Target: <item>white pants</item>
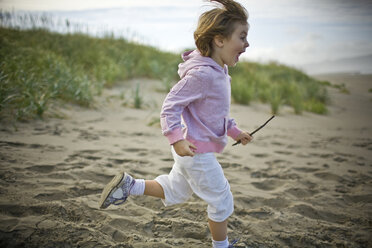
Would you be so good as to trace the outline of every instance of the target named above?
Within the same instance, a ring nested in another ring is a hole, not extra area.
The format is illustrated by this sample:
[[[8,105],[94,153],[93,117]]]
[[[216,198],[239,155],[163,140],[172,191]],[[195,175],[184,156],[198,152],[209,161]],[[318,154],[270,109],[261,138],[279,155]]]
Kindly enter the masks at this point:
[[[213,153],[209,153],[197,154],[193,157],[182,157],[178,156],[172,146],[172,152],[175,162],[172,169],[168,175],[161,175],[155,179],[163,188],[165,196],[164,205],[168,206],[184,202],[190,198],[193,193],[208,203],[208,209],[207,207],[208,217],[213,221],[218,222],[222,222],[228,218],[233,213],[234,209],[233,198],[228,181],[225,177],[221,166]]]

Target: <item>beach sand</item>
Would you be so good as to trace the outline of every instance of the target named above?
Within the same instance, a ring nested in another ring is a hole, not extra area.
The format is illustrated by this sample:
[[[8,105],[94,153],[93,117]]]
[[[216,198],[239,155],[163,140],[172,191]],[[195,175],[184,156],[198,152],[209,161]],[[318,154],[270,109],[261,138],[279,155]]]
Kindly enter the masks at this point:
[[[103,188],[119,171],[124,170],[138,178],[151,179],[170,171],[173,163],[169,145],[161,133],[158,116],[165,93],[160,92],[161,84],[156,81],[145,79],[126,81],[122,86],[104,90],[102,97],[98,97],[94,109],[87,109],[67,104],[58,108],[58,113],[65,118],[53,118],[14,124],[0,123],[0,247],[211,247],[211,238],[207,225],[206,204],[194,195],[187,203],[165,208],[159,199],[148,197],[130,197],[125,205],[111,207],[106,210],[98,210],[98,201]],[[285,108],[263,129],[255,135],[253,142],[245,146],[232,146],[232,139],[223,153],[217,156],[231,185],[235,203],[235,211],[228,223],[230,239],[241,238],[236,247],[372,247],[372,93],[368,92],[372,85],[372,75],[359,75],[339,74],[315,76],[336,84],[344,83],[351,93],[345,94],[334,88],[329,88],[332,101],[328,114],[323,116],[309,113],[294,116],[292,108]],[[271,115],[269,107],[261,104],[246,106],[232,104],[231,115],[243,130],[252,131],[267,120]],[[143,109],[130,108],[132,87],[139,82],[145,104]]]

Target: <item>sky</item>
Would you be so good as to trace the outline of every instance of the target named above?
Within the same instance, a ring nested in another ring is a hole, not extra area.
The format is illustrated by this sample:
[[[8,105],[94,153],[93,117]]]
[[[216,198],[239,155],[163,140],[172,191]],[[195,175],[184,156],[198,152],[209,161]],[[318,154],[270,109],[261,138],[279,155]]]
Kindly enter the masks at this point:
[[[248,10],[250,27],[248,38],[250,46],[242,58],[262,62],[275,61],[300,68],[304,65],[360,56],[372,55],[372,0],[237,0]],[[212,6],[206,2],[201,0],[92,0],[0,0],[0,8],[4,10],[21,10],[43,12],[48,12],[60,18],[68,18],[70,21],[87,24],[91,30],[98,29],[111,30],[143,43],[152,45],[168,51],[179,52],[185,49],[194,47],[193,34],[200,14]]]

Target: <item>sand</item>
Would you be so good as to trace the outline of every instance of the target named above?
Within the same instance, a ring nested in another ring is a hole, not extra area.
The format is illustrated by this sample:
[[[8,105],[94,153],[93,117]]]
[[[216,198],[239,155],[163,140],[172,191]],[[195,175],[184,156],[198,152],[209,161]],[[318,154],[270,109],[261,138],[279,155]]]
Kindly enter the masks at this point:
[[[165,208],[159,199],[148,197],[131,197],[125,205],[111,207],[106,210],[99,210],[97,205],[103,187],[119,170],[124,170],[136,177],[150,179],[170,171],[173,162],[167,140],[162,136],[158,122],[158,116],[165,93],[159,92],[160,82],[144,79],[135,79],[124,83],[121,87],[106,89],[98,99],[93,110],[65,104],[56,109],[65,118],[53,118],[14,124],[0,123],[0,247],[210,247],[211,237],[206,224],[207,216],[205,203],[194,195],[187,203]],[[351,93],[345,94],[334,88],[329,88],[332,100],[328,115],[322,116],[309,113],[295,116],[290,108],[283,108],[280,114],[255,136],[253,142],[246,146],[231,146],[231,140],[223,153],[217,156],[231,185],[235,201],[235,211],[228,224],[230,238],[241,238],[236,247],[372,247],[372,93],[367,92],[372,86],[372,75],[317,75],[334,83],[344,83]],[[271,115],[269,107],[261,104],[246,106],[232,104],[231,114],[244,130],[251,131],[267,120]],[[141,109],[130,108],[132,86],[140,83],[145,106]]]

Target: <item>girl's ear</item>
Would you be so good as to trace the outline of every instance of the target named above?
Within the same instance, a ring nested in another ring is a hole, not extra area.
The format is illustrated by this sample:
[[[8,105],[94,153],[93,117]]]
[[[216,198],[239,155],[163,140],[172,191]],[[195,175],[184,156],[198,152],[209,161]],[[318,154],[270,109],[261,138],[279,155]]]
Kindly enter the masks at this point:
[[[220,48],[222,48],[224,44],[224,39],[225,41],[224,37],[223,37],[220,35],[216,35],[213,40],[214,40],[215,45]]]

